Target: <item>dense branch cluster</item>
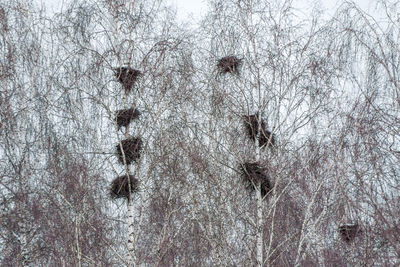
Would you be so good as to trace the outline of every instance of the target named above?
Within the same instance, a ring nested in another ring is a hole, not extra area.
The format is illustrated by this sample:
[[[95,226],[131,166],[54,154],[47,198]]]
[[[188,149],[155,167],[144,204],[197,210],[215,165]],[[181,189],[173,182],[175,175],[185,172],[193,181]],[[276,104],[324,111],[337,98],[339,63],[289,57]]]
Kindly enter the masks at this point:
[[[116,111],[115,119],[118,126],[118,128],[123,127],[127,127],[131,122],[131,121],[136,119],[140,116],[140,112],[136,109],[134,108],[130,108],[128,109],[123,109]]]
[[[114,68],[115,76],[118,82],[121,83],[126,93],[129,93],[132,89],[132,88],[138,79],[142,74],[140,71],[129,67],[120,67],[118,68]]]
[[[259,186],[261,190],[261,194],[263,198],[269,193],[272,188],[268,177],[266,173],[266,169],[262,167],[260,163],[256,162],[246,162],[240,166],[241,171],[244,182],[251,188],[255,190],[257,190]]]
[[[128,165],[135,161],[136,161],[140,158],[140,154],[142,147],[142,142],[140,138],[131,137],[131,138],[126,139],[121,141],[120,143],[116,145],[116,150],[118,155],[119,161],[123,164],[128,164]]]
[[[110,194],[112,198],[125,198],[129,200],[132,193],[134,193],[138,191],[139,181],[132,175],[122,175],[124,176],[119,176],[113,180],[112,184],[111,185]]]
[[[265,121],[261,119],[261,122],[258,114],[254,114],[252,115],[245,115],[243,116],[245,125],[246,127],[249,138],[255,142],[257,138],[260,147],[267,146],[271,146],[275,145],[275,140],[274,136],[271,132],[266,129],[266,125]]]
[[[242,60],[237,58],[236,56],[227,56],[218,60],[217,68],[221,74],[231,73],[232,74],[239,74],[239,68],[242,62]]]
[[[358,224],[347,224],[339,226],[338,230],[340,234],[342,239],[346,242],[350,242],[353,241],[356,236],[361,233],[361,232],[360,228]]]

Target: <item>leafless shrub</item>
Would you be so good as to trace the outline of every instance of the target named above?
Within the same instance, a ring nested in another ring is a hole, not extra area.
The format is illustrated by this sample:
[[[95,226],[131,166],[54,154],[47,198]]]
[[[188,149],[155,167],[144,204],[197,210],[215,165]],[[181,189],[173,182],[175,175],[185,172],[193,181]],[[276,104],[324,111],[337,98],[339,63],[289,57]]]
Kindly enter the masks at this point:
[[[264,197],[268,194],[271,189],[272,188],[268,177],[266,174],[266,170],[257,162],[246,162],[240,166],[240,168],[244,182],[251,188],[255,190],[260,183],[261,187],[261,193],[262,197]]]
[[[124,156],[126,164],[130,164],[140,158],[140,151],[142,146],[142,142],[140,138],[138,138],[132,137],[121,141],[116,147],[117,152],[119,159],[122,164],[124,164]]]
[[[126,93],[129,93],[134,85],[138,79],[142,74],[140,71],[132,68],[126,67],[118,67],[120,68],[115,68],[113,69],[118,82],[122,84]]]
[[[123,127],[127,127],[130,123],[131,121],[136,119],[140,116],[140,112],[137,109],[131,108],[127,109],[124,109],[116,111],[116,115],[115,120],[119,128],[123,126]]]
[[[0,79],[6,79],[11,77],[15,75],[16,73],[16,68],[15,70],[16,65],[15,58],[15,48],[8,44],[4,47],[6,48],[7,52],[4,57],[0,60]]]
[[[261,120],[260,125],[261,123],[260,128],[259,126],[259,117],[257,112],[256,114],[250,115],[244,115],[243,117],[249,138],[255,141],[258,136],[259,145],[260,147],[267,146],[271,146],[275,145],[275,138],[273,134],[269,131],[266,128],[266,124],[264,120]],[[261,134],[260,132],[259,134],[259,127],[261,130]]]
[[[340,226],[339,226],[338,230],[341,236],[342,240],[348,243],[354,240],[355,237],[361,232],[360,228],[358,224],[345,224]]]
[[[3,7],[0,7],[0,23],[1,29],[3,32],[7,32],[8,30],[7,16],[5,11]]]
[[[232,74],[239,74],[239,70],[238,69],[241,64],[241,62],[242,60],[234,56],[227,56],[218,60],[218,62],[217,66],[221,74],[231,73]]]
[[[110,192],[110,194],[113,199],[120,198],[125,198],[129,200],[132,193],[134,193],[138,191],[139,181],[132,175],[124,175],[118,177],[114,179],[111,185]]]

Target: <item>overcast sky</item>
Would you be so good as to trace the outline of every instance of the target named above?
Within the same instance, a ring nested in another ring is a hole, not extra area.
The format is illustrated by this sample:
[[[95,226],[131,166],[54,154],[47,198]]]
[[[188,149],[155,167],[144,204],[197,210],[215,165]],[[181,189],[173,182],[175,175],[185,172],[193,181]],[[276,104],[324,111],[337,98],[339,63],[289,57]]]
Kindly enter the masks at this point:
[[[171,4],[177,7],[178,16],[184,18],[191,14],[205,13],[207,8],[206,0],[166,0]],[[328,13],[332,13],[341,2],[344,2],[341,0],[338,1],[334,0],[294,0],[294,6],[299,7],[304,6],[304,8],[308,8],[313,3],[317,3],[325,9]],[[370,0],[353,0],[356,4],[360,6],[364,11],[373,12],[374,6],[374,1]]]
[[[170,4],[176,8],[178,19],[181,21],[188,21],[194,22],[207,12],[207,0],[165,0]],[[321,7],[325,10],[327,15],[332,15],[336,9],[343,0],[294,0],[294,6],[298,8],[306,14],[309,10],[313,3],[317,3],[319,7]],[[359,6],[370,14],[376,14],[374,0],[352,0]],[[47,7],[49,12],[59,11],[58,10],[66,0],[38,0],[43,2]]]

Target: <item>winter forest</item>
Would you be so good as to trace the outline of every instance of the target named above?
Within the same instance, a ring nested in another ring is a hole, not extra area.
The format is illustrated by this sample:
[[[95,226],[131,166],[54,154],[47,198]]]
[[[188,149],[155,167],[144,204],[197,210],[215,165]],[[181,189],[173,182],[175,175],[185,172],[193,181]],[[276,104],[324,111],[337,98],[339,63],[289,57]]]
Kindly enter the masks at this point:
[[[374,1],[379,18],[367,13],[352,2],[341,2],[329,17],[316,5],[303,10],[294,7],[291,0],[209,0],[207,12],[196,27],[179,23],[174,10],[161,0],[73,0],[64,3],[63,9],[50,15],[37,0],[0,0],[0,266],[397,266],[400,262],[400,4],[389,0]]]

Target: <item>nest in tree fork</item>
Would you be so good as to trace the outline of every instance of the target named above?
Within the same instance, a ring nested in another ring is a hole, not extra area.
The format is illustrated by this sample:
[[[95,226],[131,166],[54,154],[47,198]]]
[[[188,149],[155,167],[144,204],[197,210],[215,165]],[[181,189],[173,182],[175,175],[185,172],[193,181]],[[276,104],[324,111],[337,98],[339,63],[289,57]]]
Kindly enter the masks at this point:
[[[255,143],[255,141],[258,136],[259,146],[261,147],[267,145],[267,146],[271,146],[275,145],[275,140],[274,136],[271,132],[266,129],[266,123],[262,119],[259,123],[259,118],[258,114],[253,114],[255,115],[247,115],[243,116],[245,124],[249,138],[253,140]]]
[[[112,69],[114,70],[117,81],[123,85],[125,91],[128,93],[130,92],[135,83],[142,74],[139,70],[134,69],[127,67],[118,67],[120,68],[116,68]]]
[[[248,162],[247,162],[241,165],[241,167],[242,177],[245,183],[251,188],[255,190],[256,190],[257,186],[261,184],[261,194],[263,198],[268,194],[271,189],[272,188],[265,169],[257,162],[252,163]]]
[[[357,235],[357,234],[361,232],[361,231],[358,224],[346,224],[339,226],[338,230],[341,236],[342,240],[348,243],[352,241]]]
[[[114,179],[111,185],[110,192],[111,197],[115,199],[116,198],[126,198],[129,200],[131,194],[138,191],[138,189],[139,181],[132,175],[124,175],[118,177]]]
[[[128,165],[140,158],[140,151],[142,146],[142,142],[140,138],[131,137],[133,138],[126,139],[121,141],[116,147],[119,160],[123,165],[124,163],[124,155],[125,157],[125,161]],[[121,148],[122,145],[122,150]]]
[[[126,127],[130,124],[131,121],[136,119],[139,117],[140,113],[137,109],[131,108],[127,109],[124,109],[116,111],[116,113],[115,120],[119,128],[123,126]]]
[[[240,65],[242,60],[234,56],[227,56],[218,60],[218,62],[217,66],[221,74],[231,73],[234,74],[238,74],[238,69]]]

